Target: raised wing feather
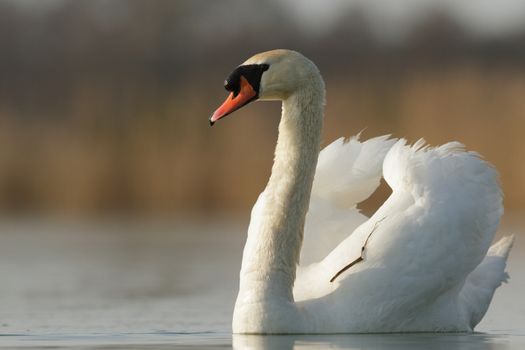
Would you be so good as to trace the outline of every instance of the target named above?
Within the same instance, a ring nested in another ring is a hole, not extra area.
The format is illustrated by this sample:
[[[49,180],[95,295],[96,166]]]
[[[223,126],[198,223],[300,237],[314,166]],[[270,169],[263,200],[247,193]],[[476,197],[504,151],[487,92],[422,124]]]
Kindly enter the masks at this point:
[[[389,138],[390,134],[370,139],[363,142],[359,141],[360,134],[345,141],[342,137],[336,140],[324,148],[320,153],[312,190],[313,198],[321,198],[341,207],[350,208],[369,197],[379,185],[382,174],[383,159],[396,140]]]
[[[383,159],[396,140],[390,139],[388,135],[377,137],[361,142],[358,135],[345,141],[342,137],[336,140],[324,148],[320,153],[313,186],[309,210],[306,219],[303,247],[301,253],[301,267],[321,260],[353,231],[358,226],[369,219],[357,210],[356,205],[370,196],[379,185],[382,174]]]
[[[502,215],[502,198],[496,171],[475,153],[465,151],[462,144],[450,143],[435,148],[425,147],[422,140],[409,147],[404,140],[400,140],[389,151],[384,161],[384,177],[394,192],[371,218],[360,226],[322,261],[301,276],[302,280],[296,282],[294,293],[296,300],[304,300],[311,312],[344,314],[343,307],[353,315],[336,320],[337,324],[326,325],[330,329],[348,329],[365,332],[375,329],[388,331],[437,329],[438,325],[444,331],[470,331],[484,313],[494,290],[504,278],[504,262],[511,243],[501,249],[505,254],[490,253],[499,256],[496,263],[485,257]],[[346,265],[361,255],[363,260],[344,272],[333,284],[329,280]],[[474,283],[487,271],[495,272],[487,275],[488,282]],[[468,296],[476,299],[476,309],[468,303]],[[310,288],[315,279],[315,288]]]

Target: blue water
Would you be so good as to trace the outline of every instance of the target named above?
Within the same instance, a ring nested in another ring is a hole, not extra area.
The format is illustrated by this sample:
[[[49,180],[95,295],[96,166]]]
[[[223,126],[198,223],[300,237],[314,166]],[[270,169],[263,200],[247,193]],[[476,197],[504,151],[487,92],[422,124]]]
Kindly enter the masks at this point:
[[[474,334],[390,334],[283,336],[231,336],[230,320],[237,287],[242,247],[244,241],[246,223],[231,218],[213,219],[188,218],[168,221],[131,221],[115,220],[86,223],[36,220],[0,220],[0,348],[53,349],[202,349],[210,348],[263,349],[485,349],[525,349],[525,269],[525,239],[518,238],[509,263],[510,282],[499,289],[486,316]],[[504,225],[503,231],[519,232],[525,225],[518,219]]]

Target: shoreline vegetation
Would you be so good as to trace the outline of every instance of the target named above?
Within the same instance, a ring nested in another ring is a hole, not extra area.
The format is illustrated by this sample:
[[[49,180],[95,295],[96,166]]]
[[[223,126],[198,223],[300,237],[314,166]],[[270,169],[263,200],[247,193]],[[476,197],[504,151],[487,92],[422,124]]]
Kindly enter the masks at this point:
[[[126,5],[116,0],[117,5],[126,6],[126,14],[119,17],[118,12],[105,14],[84,2],[64,2],[60,9],[47,14],[34,14],[18,10],[7,2],[0,5],[0,43],[3,47],[0,63],[0,210],[5,213],[30,213],[80,216],[122,211],[147,215],[156,213],[230,211],[244,210],[250,207],[268,179],[277,130],[279,104],[254,104],[210,129],[207,119],[226,94],[222,88],[223,74],[234,68],[230,64],[257,51],[279,47],[299,50],[316,61],[326,80],[327,92],[324,145],[341,136],[352,136],[363,130],[363,139],[388,133],[396,137],[406,137],[411,143],[423,136],[431,146],[457,139],[496,166],[500,173],[508,211],[525,208],[525,163],[521,162],[525,148],[525,29],[503,38],[480,38],[471,35],[450,17],[439,11],[431,13],[399,43],[384,43],[373,35],[369,24],[359,12],[350,12],[328,32],[314,38],[277,15],[278,7],[253,15],[263,18],[247,30],[201,34],[207,27],[184,19],[204,5],[197,1],[196,9],[181,5],[186,2],[130,2]],[[389,193],[384,185],[382,191],[365,204],[365,209],[375,207]],[[276,24],[260,35],[266,17],[277,18]]]

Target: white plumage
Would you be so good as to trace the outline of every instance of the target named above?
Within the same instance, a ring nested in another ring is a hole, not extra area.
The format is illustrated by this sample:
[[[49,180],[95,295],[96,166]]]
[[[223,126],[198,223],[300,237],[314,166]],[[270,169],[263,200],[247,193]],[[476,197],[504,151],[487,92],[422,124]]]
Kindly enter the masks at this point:
[[[309,210],[307,216],[300,262],[302,266],[319,261],[323,258],[357,227],[369,218],[362,214],[356,208],[357,204],[368,198],[376,189],[379,185],[382,177],[382,167],[384,157],[396,140],[391,138],[387,135],[370,139],[363,142],[359,141],[360,134],[347,140],[340,138],[324,148],[320,153],[313,183]]]
[[[505,279],[505,262],[512,244],[512,237],[504,237],[488,251],[502,213],[501,198],[496,171],[473,152],[466,152],[460,143],[451,143],[435,148],[423,147],[422,141],[408,147],[405,140],[400,140],[388,151],[383,164],[383,175],[394,192],[371,218],[360,226],[319,263],[300,269],[294,290],[295,299],[301,307],[312,310],[318,322],[312,332],[378,332],[435,331],[471,331],[485,314],[495,290]],[[331,225],[310,211],[307,216],[305,240],[324,240],[322,227]],[[372,233],[364,251],[365,259],[341,275],[332,285],[326,282],[342,268],[361,254],[361,248],[372,229]],[[312,222],[316,222],[317,232],[307,232]],[[349,317],[342,317],[343,309]],[[385,148],[391,145],[385,140]],[[339,221],[336,216],[329,219]],[[311,206],[315,204],[312,196]]]
[[[270,68],[261,76],[259,99],[282,99],[283,108],[272,174],[265,190],[259,197],[253,209],[242,264],[239,293],[234,313],[233,330],[237,333],[334,333],[357,332],[472,331],[486,312],[495,290],[506,278],[505,265],[512,243],[512,237],[505,237],[490,248],[503,211],[502,197],[495,169],[473,152],[466,151],[461,143],[453,142],[434,148],[427,146],[420,140],[411,146],[405,141],[382,136],[361,142],[357,136],[347,141],[339,139],[327,146],[318,157],[324,105],[324,84],[315,64],[294,51],[276,50],[251,57],[245,65],[267,64]],[[356,205],[370,196],[379,184],[382,176],[394,192],[370,219],[358,212]]]

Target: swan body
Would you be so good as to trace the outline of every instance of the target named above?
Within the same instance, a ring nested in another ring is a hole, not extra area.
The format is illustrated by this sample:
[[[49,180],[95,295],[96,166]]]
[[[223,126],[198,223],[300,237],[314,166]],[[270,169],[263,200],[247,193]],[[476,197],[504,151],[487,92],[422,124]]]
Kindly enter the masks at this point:
[[[473,152],[467,152],[461,144],[454,142],[432,148],[419,141],[412,145],[384,136],[361,142],[358,136],[347,141],[340,138],[320,152],[325,94],[324,83],[316,66],[301,54],[287,50],[274,50],[254,56],[237,68],[226,81],[226,87],[231,93],[228,99],[211,117],[211,124],[253,100],[281,100],[283,105],[274,162],[268,184],[253,207],[240,275],[240,284],[232,324],[234,333],[254,334],[472,331],[485,314],[496,288],[506,279],[505,264],[514,238],[506,236],[490,248],[502,214],[502,196],[495,169]],[[383,176],[393,193],[370,219],[360,213],[355,206],[373,193]]]

